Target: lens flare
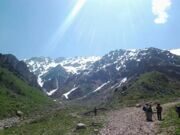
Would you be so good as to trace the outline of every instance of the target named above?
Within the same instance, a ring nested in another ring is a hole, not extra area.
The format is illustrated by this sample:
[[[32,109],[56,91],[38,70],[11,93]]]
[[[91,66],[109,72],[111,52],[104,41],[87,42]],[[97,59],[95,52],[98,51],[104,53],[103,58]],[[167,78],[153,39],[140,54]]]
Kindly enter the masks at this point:
[[[72,9],[72,10],[63,23],[61,24],[60,25],[58,29],[51,39],[47,49],[50,50],[48,49],[54,50],[60,41],[61,40],[68,29],[73,23],[76,18],[76,17],[84,6],[86,2],[86,0],[78,0],[75,5]]]

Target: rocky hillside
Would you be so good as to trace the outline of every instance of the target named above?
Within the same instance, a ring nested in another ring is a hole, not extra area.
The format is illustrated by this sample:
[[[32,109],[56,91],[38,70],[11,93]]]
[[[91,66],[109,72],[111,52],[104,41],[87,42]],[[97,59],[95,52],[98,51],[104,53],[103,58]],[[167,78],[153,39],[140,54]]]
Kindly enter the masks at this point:
[[[26,114],[30,113],[33,111],[37,110],[46,105],[52,102],[50,100],[40,89],[37,88],[38,84],[37,83],[36,78],[28,69],[25,63],[18,60],[12,55],[2,55],[1,53],[0,58],[0,109],[0,119],[6,117],[10,117],[16,115],[16,111],[20,110],[21,111]]]
[[[19,77],[28,83],[32,86],[39,87],[38,83],[37,82],[37,78],[34,74],[30,72],[28,67],[27,67],[26,63],[22,62],[24,61],[19,61],[15,56],[10,54],[5,54],[7,55],[0,54],[0,67],[1,67],[5,68],[19,76]]]
[[[153,72],[148,72],[140,75],[135,78],[129,82],[125,84],[121,87],[116,89],[114,89],[114,93],[108,103],[112,106],[123,105],[132,105],[138,102],[142,102],[146,101],[147,102],[151,101],[156,102],[161,102],[161,103],[170,101],[180,97],[180,78],[176,76],[176,74],[175,73],[169,74],[157,71],[151,71]]]
[[[102,101],[112,97],[114,91],[120,89],[125,85],[131,84],[133,82],[141,75],[146,73],[155,71],[164,74],[168,79],[173,78],[174,80],[179,82],[180,76],[180,57],[170,52],[171,51],[162,50],[155,48],[147,48],[149,49],[129,50],[121,50],[123,49],[112,51],[101,58],[94,61],[85,68],[84,68],[75,74],[67,72],[67,70],[62,63],[56,68],[51,68],[46,74],[42,75],[42,80],[46,76],[56,76],[53,82],[51,78],[46,78],[47,82],[52,82],[54,83],[44,84],[44,88],[48,88],[48,95],[49,95],[55,98],[59,98],[69,100],[84,100],[97,98],[102,100]],[[30,69],[34,66],[30,66],[29,66]],[[30,65],[34,62],[30,62]]]

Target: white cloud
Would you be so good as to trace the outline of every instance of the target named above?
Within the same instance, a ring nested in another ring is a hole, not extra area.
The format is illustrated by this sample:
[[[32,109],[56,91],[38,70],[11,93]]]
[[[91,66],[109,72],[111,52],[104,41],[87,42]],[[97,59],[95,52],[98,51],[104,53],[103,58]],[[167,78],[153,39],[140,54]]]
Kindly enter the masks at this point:
[[[167,11],[171,6],[172,3],[171,0],[152,0],[152,11],[153,13],[156,17],[154,21],[156,24],[162,24],[166,23],[169,16],[167,12]]]

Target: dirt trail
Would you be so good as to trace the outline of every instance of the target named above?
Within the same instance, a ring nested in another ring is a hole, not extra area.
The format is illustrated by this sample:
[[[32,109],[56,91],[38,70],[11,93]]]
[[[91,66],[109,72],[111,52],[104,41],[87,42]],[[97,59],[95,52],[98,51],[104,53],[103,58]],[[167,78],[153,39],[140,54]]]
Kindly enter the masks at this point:
[[[146,122],[145,117],[145,115],[141,108],[129,107],[131,108],[127,108],[119,110],[112,111],[107,114],[107,123],[104,128],[100,131],[100,135],[156,135],[158,131],[158,126],[160,123],[161,122],[157,121],[156,114],[153,115],[153,122]],[[171,106],[177,103],[170,103],[163,105],[164,110],[170,106]]]
[[[5,129],[3,128],[8,128],[13,126],[20,122],[20,119],[17,117],[11,117],[13,118],[9,118],[2,120],[0,120],[0,130]]]

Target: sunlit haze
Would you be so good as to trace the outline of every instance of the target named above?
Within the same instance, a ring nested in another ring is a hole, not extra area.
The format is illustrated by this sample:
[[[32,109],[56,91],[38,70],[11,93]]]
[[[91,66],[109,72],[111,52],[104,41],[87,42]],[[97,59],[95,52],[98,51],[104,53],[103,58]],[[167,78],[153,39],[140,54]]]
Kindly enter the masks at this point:
[[[131,49],[152,47],[156,47],[162,49],[174,49],[179,47],[180,41],[179,34],[180,36],[180,7],[179,9],[180,1],[178,0],[55,0],[51,1],[47,0],[0,0],[0,53],[11,53],[22,59],[25,58],[29,58],[33,56],[44,56],[57,57],[61,56],[65,57],[84,56],[93,56],[91,55],[101,56],[112,50],[119,49]]]

